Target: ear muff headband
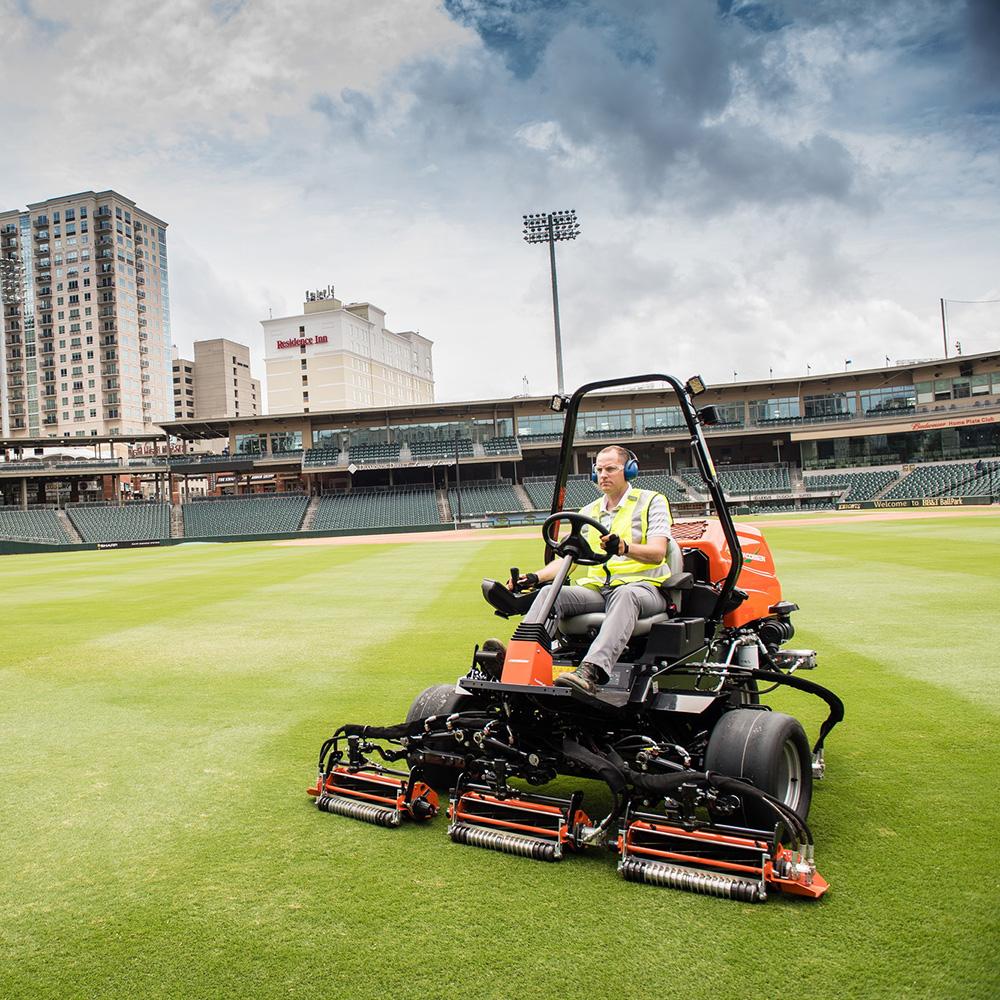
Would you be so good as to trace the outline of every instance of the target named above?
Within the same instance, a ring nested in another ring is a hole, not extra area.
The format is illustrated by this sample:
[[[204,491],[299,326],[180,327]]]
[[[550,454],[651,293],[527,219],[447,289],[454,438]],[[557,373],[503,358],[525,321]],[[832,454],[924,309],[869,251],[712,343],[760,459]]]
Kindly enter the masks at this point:
[[[637,457],[630,449],[621,449],[626,452],[628,456],[623,468],[624,476],[626,482],[631,482],[635,480],[639,473],[639,465]],[[591,478],[592,482],[597,483],[598,479],[596,465],[592,465]]]

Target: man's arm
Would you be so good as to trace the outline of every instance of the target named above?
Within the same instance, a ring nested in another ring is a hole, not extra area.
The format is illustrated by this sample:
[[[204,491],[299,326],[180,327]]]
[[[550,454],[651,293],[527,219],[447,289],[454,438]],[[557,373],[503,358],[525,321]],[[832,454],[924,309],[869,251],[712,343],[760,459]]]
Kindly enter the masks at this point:
[[[527,582],[527,576],[535,576],[539,585],[552,581],[554,579],[562,559],[554,559],[544,567],[532,574],[527,574],[523,575],[519,578],[519,582],[523,584]],[[513,580],[507,580],[507,588],[513,591]]]
[[[623,539],[619,543],[617,555],[627,555],[636,561],[655,565],[663,561],[666,556],[671,519],[668,503],[661,493],[652,498],[649,507],[647,519],[647,541],[642,544]],[[609,536],[603,536],[601,541],[603,545]]]
[[[617,555],[622,556],[627,554],[630,558],[640,562],[651,564],[659,564],[665,559],[667,548],[667,536],[648,536],[645,544],[627,542],[623,539],[619,539]],[[610,536],[606,535],[600,540],[604,545]]]

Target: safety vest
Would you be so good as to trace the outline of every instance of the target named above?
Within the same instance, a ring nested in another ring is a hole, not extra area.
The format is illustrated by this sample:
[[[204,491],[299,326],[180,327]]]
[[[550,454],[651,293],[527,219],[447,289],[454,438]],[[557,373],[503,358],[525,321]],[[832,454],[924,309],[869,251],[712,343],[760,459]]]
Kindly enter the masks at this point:
[[[605,565],[588,567],[587,575],[579,581],[581,585],[590,587],[617,586],[633,582],[646,581],[657,585],[667,579],[671,574],[666,556],[659,564],[644,563],[625,555],[612,557]],[[654,497],[658,495],[655,491],[630,488],[621,501],[606,534],[615,534],[630,544],[645,544],[647,535],[649,507]],[[604,500],[603,496],[584,507],[580,513],[599,522]],[[584,538],[595,552],[601,552],[600,535],[593,527],[585,526],[583,530]],[[667,507],[669,519],[669,503]]]

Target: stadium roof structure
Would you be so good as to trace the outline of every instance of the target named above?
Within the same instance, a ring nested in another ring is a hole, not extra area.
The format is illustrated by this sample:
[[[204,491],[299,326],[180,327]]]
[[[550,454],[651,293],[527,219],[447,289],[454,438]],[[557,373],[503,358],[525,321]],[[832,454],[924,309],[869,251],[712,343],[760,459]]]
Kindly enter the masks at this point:
[[[166,435],[165,430],[155,434],[122,434],[118,435],[45,437],[31,438],[0,438],[0,450],[47,448],[80,448],[109,443],[116,444],[127,444],[157,442],[163,442]]]
[[[167,421],[160,425],[164,432],[182,440],[209,440],[229,437],[236,427],[249,433],[256,427],[279,429],[284,426],[300,428],[305,420],[314,425],[335,423],[368,424],[383,416],[387,424],[397,425],[423,419],[437,421],[484,415],[492,409],[517,407],[521,412],[546,411],[553,394],[539,396],[518,396],[490,399],[427,403],[320,411],[268,414],[249,416]],[[783,387],[796,394],[807,386],[825,387],[836,381],[853,383],[869,378],[883,378],[885,386],[900,378],[935,378],[941,366],[1000,360],[1000,350],[943,359],[921,359],[875,368],[720,383],[708,383],[709,398],[756,389],[779,393]],[[609,390],[595,395],[592,399],[640,400],[663,391],[651,383],[647,386],[632,386],[624,390]]]

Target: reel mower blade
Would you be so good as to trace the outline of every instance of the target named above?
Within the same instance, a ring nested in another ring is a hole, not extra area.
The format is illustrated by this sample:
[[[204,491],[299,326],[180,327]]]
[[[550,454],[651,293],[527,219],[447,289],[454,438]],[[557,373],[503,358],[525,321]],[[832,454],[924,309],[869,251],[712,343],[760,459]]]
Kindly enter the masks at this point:
[[[569,800],[520,792],[500,796],[488,785],[471,784],[460,779],[448,811],[450,820],[449,835],[454,842],[551,862],[561,860],[565,849],[579,846],[581,830],[590,825],[590,818],[581,810],[582,793],[575,793]]]
[[[317,808],[326,812],[389,828],[398,827],[406,817],[419,822],[433,818],[439,810],[439,797],[429,786],[410,775],[380,771],[368,772],[337,766],[306,791],[316,799]]]
[[[631,811],[627,815],[617,843],[620,856],[618,871],[629,881],[642,882],[747,902],[764,902],[769,887],[809,898],[819,898],[829,886],[816,872],[810,858],[769,842],[757,831],[715,826],[681,827],[660,815]]]

